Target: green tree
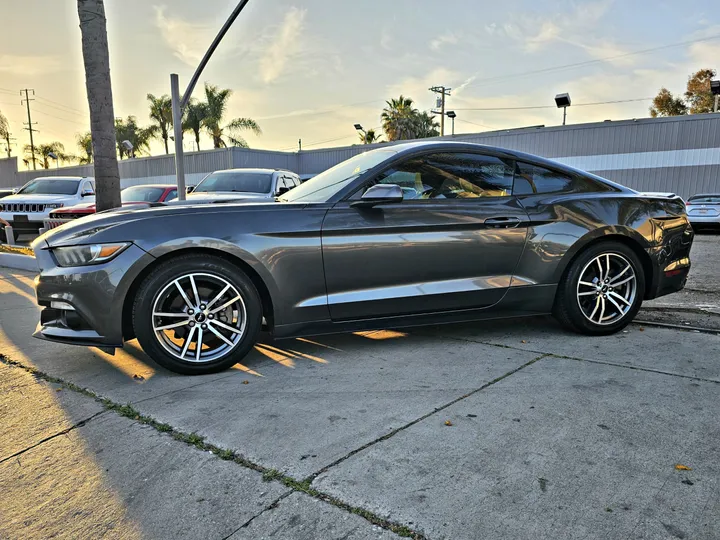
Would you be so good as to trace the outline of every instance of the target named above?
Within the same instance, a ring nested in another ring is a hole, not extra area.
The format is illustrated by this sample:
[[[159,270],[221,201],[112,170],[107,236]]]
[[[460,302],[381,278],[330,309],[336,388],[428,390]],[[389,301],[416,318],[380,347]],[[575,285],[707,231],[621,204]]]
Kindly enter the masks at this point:
[[[405,140],[415,138],[415,118],[419,112],[413,107],[414,101],[401,95],[398,99],[392,99],[386,102],[386,106],[381,115],[382,126],[388,141]]]
[[[714,97],[711,92],[710,81],[716,76],[716,71],[711,69],[702,69],[688,77],[687,89],[685,93],[685,99],[689,107],[690,114],[696,114],[713,112],[714,106]]]
[[[9,123],[6,117],[5,117],[0,110],[0,139],[4,141],[6,145],[7,157],[10,158],[11,156],[11,149],[10,138]]]
[[[371,129],[366,132],[359,133],[359,138],[363,144],[371,144],[375,143],[380,142],[380,134],[377,134],[374,129]]]
[[[206,119],[208,115],[208,108],[207,103],[191,99],[186,108],[183,120],[183,132],[192,132],[194,135],[198,152],[200,149],[200,135]]]
[[[64,144],[56,141],[56,142],[35,145],[35,158],[43,169],[50,169],[50,159],[60,162],[66,162],[71,160],[75,157],[65,152]],[[30,144],[24,146],[24,149],[27,159],[32,160],[32,149]],[[57,158],[50,158],[52,153]]]
[[[439,129],[439,124],[435,121],[434,117],[426,112],[420,112],[415,117],[415,138],[423,138],[436,137],[440,135]]]
[[[668,89],[663,87],[654,99],[649,110],[650,114],[653,118],[658,117],[678,116],[687,114],[687,107],[682,98],[674,96]]]
[[[119,171],[115,146],[114,110],[112,92],[106,19],[103,0],[77,0],[78,14],[80,23],[83,59],[84,60],[86,87],[90,114],[94,163],[94,173],[97,189],[96,202],[98,212],[121,206]]]
[[[115,130],[117,151],[120,159],[133,157],[133,155],[150,153],[150,141],[157,136],[158,127],[154,125],[144,128],[140,127],[137,123],[136,117],[131,115],[124,119],[115,119]],[[133,148],[132,152],[127,150],[123,143],[125,141],[129,141]]]
[[[169,154],[169,149],[168,140],[172,126],[172,105],[171,98],[167,95],[157,97],[149,92],[147,99],[150,104],[150,112],[149,116],[152,124],[156,128],[154,132],[155,136],[161,138],[164,143],[166,154]]]
[[[92,159],[92,136],[90,131],[77,135],[76,138],[77,147],[80,151],[80,155],[78,156],[78,160],[79,164],[84,165],[91,164],[93,160]]]
[[[204,120],[204,125],[208,134],[212,138],[214,148],[228,147],[228,142],[233,146],[248,147],[247,143],[238,132],[245,131],[251,131],[257,135],[262,133],[260,127],[254,120],[247,118],[238,118],[234,119],[224,126],[223,125],[229,99],[233,91],[229,89],[221,89],[217,86],[206,83],[205,87],[207,114]]]

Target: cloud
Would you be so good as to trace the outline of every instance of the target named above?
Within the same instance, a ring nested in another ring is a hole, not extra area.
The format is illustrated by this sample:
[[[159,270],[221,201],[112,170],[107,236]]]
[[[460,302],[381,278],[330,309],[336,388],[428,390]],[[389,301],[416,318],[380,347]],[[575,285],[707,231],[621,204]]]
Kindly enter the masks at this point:
[[[299,40],[303,30],[306,11],[293,7],[286,14],[279,29],[275,34],[275,38],[269,44],[265,53],[260,59],[259,63],[261,79],[267,84],[278,79],[283,73],[289,60],[296,56],[300,50]]]
[[[431,86],[440,85],[451,86],[461,80],[461,76],[456,72],[443,68],[437,68],[423,76],[417,77],[407,77],[402,80],[387,87],[387,91],[388,95],[394,98],[402,94],[413,99],[417,108],[421,110],[433,108],[435,101],[435,95],[428,90]]]
[[[393,37],[391,33],[388,29],[383,29],[381,34],[380,43],[381,48],[388,51],[392,50]]]
[[[192,67],[197,66],[214,37],[214,30],[209,25],[205,24],[186,21],[180,18],[166,15],[167,6],[154,6],[155,14],[155,25],[160,31],[162,37],[166,44],[173,50],[173,54],[184,63]]]
[[[455,33],[449,32],[439,36],[431,41],[429,45],[430,49],[434,51],[440,50],[443,46],[448,44],[453,45],[459,43],[459,38]]]
[[[43,75],[63,70],[63,64],[58,56],[38,56],[24,55],[0,54],[0,73],[7,73],[16,75],[29,76]]]

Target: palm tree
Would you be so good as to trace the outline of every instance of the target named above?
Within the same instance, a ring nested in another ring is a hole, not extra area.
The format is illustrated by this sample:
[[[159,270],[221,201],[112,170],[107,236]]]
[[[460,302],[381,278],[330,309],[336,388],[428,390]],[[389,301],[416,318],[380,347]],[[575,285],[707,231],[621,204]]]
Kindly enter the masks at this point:
[[[259,136],[262,132],[260,127],[254,120],[247,118],[237,118],[233,120],[224,127],[222,127],[223,119],[226,112],[228,100],[232,94],[232,90],[228,89],[221,89],[217,86],[206,83],[205,87],[207,111],[207,115],[204,120],[204,125],[208,133],[213,140],[214,148],[219,148],[228,147],[225,137],[231,145],[248,148],[247,142],[237,133],[241,131],[249,130]]]
[[[158,129],[154,132],[161,137],[164,143],[166,154],[169,154],[168,140],[172,126],[172,105],[171,98],[167,95],[157,97],[150,93],[146,97],[150,104],[150,118],[154,126]]]
[[[65,149],[63,144],[57,141],[45,144],[35,144],[35,159],[40,162],[40,166],[45,169],[50,169],[50,154],[56,155],[55,160],[64,162],[72,160],[73,156],[65,153]],[[24,150],[27,158],[32,160],[32,149],[31,145],[25,145]]]
[[[78,159],[79,164],[83,165],[92,164],[92,137],[91,132],[86,132],[84,133],[76,135],[76,140],[77,146],[81,153]]]
[[[413,107],[414,103],[411,98],[407,98],[402,95],[397,99],[392,99],[386,102],[386,106],[383,110],[381,117],[383,128],[389,141],[434,137],[439,135],[438,124],[431,115],[426,112],[421,112]]]
[[[111,81],[106,20],[103,0],[77,0],[78,12],[82,38],[82,49],[84,62],[87,93],[90,113],[94,162],[94,175],[97,187],[96,196],[97,211],[101,211],[121,206],[119,171],[115,146],[114,112]]]
[[[120,159],[134,157],[135,154],[149,154],[151,139],[157,136],[159,128],[155,124],[144,129],[138,125],[136,117],[131,115],[124,120],[119,118],[115,120],[115,130],[117,151]],[[133,148],[132,152],[128,151],[123,144],[124,141],[128,141],[132,144]]]
[[[375,143],[380,142],[380,135],[376,133],[374,129],[371,129],[366,132],[359,133],[359,137],[363,144],[371,144]]]
[[[413,107],[414,101],[401,95],[398,99],[392,99],[386,102],[386,106],[383,110],[381,117],[384,131],[389,141],[402,140],[415,138],[416,126],[415,118],[420,113]]]
[[[426,112],[420,112],[415,117],[415,138],[421,138],[436,137],[440,135],[438,128],[439,124],[435,121],[434,117]]]
[[[206,103],[191,99],[186,108],[183,120],[183,132],[191,132],[194,134],[198,152],[200,149],[200,134],[208,114],[208,107]]]
[[[0,110],[0,139],[4,140],[6,144],[7,156],[9,159],[11,156],[10,134],[9,127],[9,123],[6,117],[5,117]]]

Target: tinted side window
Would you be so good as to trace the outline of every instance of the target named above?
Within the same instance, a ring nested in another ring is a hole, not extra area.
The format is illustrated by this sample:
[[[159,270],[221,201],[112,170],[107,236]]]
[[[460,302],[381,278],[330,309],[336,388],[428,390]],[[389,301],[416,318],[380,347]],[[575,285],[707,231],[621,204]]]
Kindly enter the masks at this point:
[[[516,162],[515,177],[513,192],[516,195],[558,193],[572,193],[579,192],[598,191],[592,183],[585,181],[581,178],[568,175],[541,167],[525,163]]]
[[[378,179],[376,183],[399,185],[403,191],[405,200],[416,199],[464,199],[508,196],[512,194],[513,176],[512,164],[492,156],[464,153],[440,153],[412,158],[383,173]]]
[[[85,192],[85,191],[92,192],[93,194],[95,193],[94,186],[92,182],[87,181],[83,184],[82,191]]]
[[[177,190],[171,190],[167,195],[165,199],[165,202],[168,202],[176,199],[177,197]]]

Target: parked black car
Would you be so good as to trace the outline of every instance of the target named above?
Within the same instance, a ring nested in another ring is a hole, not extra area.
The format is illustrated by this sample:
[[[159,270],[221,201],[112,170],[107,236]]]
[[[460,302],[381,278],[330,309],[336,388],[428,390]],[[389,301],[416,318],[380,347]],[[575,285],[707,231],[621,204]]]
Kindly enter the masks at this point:
[[[288,192],[275,202],[172,206],[100,214],[47,233],[32,244],[41,270],[37,283],[37,297],[42,309],[38,338],[111,349],[136,336],[145,351],[160,364],[179,373],[197,374],[222,370],[241,360],[255,344],[263,322],[276,338],[334,332],[552,313],[569,329],[589,335],[609,334],[624,328],[637,313],[643,301],[682,289],[688,275],[693,234],[680,197],[645,195],[589,174],[528,154],[466,143],[421,142],[389,146],[355,156]]]

